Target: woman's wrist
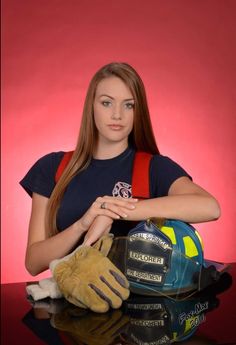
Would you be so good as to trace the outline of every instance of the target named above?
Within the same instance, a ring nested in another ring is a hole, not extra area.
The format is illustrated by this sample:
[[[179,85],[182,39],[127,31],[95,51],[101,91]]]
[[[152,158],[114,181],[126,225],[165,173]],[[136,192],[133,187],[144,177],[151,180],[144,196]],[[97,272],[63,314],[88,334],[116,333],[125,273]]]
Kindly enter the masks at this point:
[[[74,223],[73,226],[75,230],[79,237],[81,237],[88,229],[84,226],[83,225],[81,219],[80,219]]]

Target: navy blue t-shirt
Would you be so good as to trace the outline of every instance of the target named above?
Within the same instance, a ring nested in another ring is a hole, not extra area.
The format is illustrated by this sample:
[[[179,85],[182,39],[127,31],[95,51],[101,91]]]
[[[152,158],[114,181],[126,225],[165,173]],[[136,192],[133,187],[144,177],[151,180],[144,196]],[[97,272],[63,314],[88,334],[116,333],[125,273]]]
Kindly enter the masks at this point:
[[[93,159],[87,169],[80,172],[72,179],[67,188],[64,195],[58,212],[57,221],[57,226],[60,231],[65,229],[71,225],[83,215],[95,200],[97,197],[107,195],[113,196],[132,197],[132,191],[131,183],[132,175],[132,169],[135,152],[132,148],[127,148],[123,153],[111,159],[101,160]],[[37,161],[20,182],[21,185],[31,197],[33,192],[49,198],[55,186],[55,175],[59,164],[65,152],[54,152],[44,156]],[[150,188],[151,198],[159,197],[168,195],[168,191],[172,183],[180,177],[185,176],[191,178],[183,168],[166,156],[158,155],[154,155],[151,160],[150,169]],[[133,227],[133,223],[128,221],[118,220],[113,222],[111,231],[116,236],[126,235],[129,230]]]

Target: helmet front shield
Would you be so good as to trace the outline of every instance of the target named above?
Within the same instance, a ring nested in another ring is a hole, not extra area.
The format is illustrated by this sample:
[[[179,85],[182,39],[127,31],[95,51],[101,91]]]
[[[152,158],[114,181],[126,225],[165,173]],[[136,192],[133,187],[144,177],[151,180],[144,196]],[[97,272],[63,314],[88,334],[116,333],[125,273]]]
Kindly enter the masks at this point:
[[[142,295],[161,296],[168,296],[174,299],[185,298],[200,290],[201,275],[202,265],[193,259],[185,255],[180,251],[173,247],[170,242],[161,232],[153,234],[140,232],[132,234],[126,237],[121,237],[115,238],[108,256],[111,261],[121,270],[130,282],[130,288],[131,292]]]

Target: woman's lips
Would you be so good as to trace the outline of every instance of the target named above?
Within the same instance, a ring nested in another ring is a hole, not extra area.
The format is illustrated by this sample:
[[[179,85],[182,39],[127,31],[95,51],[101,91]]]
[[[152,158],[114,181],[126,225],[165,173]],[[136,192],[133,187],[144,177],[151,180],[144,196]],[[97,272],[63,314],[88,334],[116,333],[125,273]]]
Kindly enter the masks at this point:
[[[108,125],[109,128],[116,131],[119,130],[123,129],[123,126],[114,124],[110,124],[112,125]]]

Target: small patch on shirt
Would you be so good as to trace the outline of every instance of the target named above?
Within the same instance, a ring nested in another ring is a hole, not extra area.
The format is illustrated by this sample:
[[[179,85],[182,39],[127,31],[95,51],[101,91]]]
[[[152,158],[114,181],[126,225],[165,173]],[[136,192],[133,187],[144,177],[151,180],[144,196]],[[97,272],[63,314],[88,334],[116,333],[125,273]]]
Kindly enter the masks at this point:
[[[131,198],[132,196],[132,189],[130,184],[123,182],[117,182],[114,187],[112,193],[112,194],[114,197]]]

